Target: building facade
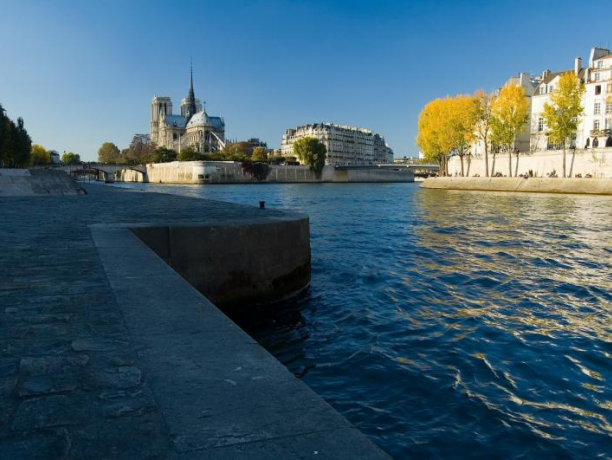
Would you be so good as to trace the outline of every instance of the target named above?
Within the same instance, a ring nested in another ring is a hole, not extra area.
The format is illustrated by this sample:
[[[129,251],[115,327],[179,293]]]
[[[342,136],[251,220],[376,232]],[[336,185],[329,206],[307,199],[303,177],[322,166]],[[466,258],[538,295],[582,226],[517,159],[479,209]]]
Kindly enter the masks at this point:
[[[581,57],[575,58],[573,68],[552,72],[546,69],[539,77],[529,78],[529,85],[525,85],[526,78],[515,77],[508,82],[523,85],[530,100],[531,107],[528,128],[517,139],[517,148],[510,159],[506,153],[498,153],[496,160],[490,156],[488,172],[514,176],[527,173],[532,173],[539,177],[554,174],[561,174],[563,162],[563,146],[550,142],[548,128],[543,115],[545,104],[552,104],[552,96],[558,88],[560,78],[566,73],[574,73],[585,87],[581,102],[583,112],[578,121],[578,128],[575,138],[566,146],[570,152],[566,154],[566,167],[568,176],[610,177],[612,166],[612,54],[608,48],[592,47],[588,61],[585,66]],[[484,146],[480,144],[474,144],[467,162],[467,175],[485,175],[483,154]],[[449,165],[449,174],[454,175],[461,174],[459,158],[451,158]],[[531,96],[528,90],[533,87]]]
[[[299,139],[306,137],[316,138],[326,146],[327,152],[326,164],[360,164],[393,163],[393,151],[385,141],[384,137],[367,129],[328,123],[316,123],[299,126],[294,129],[287,129],[283,135],[281,143],[281,155],[285,157],[294,156],[293,149],[293,143]]]
[[[547,128],[543,115],[545,103],[551,103],[551,96],[558,84],[560,78],[564,73],[574,72],[586,88],[582,98],[583,113],[580,119],[576,137],[570,144],[570,148],[582,149],[612,147],[612,55],[609,49],[593,47],[590,53],[588,65],[583,67],[581,58],[577,57],[574,62],[574,68],[556,72],[544,71],[534,94],[531,115],[531,148],[532,152],[558,149],[562,147],[548,141]]]
[[[208,115],[202,102],[195,97],[193,85],[193,71],[190,75],[190,86],[187,97],[181,100],[180,114],[173,114],[171,98],[164,96],[155,96],[152,101],[151,108],[150,138],[153,144],[178,151],[187,148],[193,148],[200,152],[214,152],[222,149],[225,145],[225,123],[223,118]]]

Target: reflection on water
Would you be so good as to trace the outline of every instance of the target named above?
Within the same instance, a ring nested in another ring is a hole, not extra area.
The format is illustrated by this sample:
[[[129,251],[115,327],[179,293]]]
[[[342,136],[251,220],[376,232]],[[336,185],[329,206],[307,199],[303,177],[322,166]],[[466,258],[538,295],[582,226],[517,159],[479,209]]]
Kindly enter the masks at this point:
[[[265,199],[268,207],[298,208],[311,215],[313,274],[311,291],[277,314],[242,321],[266,348],[395,457],[609,457],[612,452],[612,261],[612,199],[604,197],[455,192],[418,189],[414,184],[392,185],[286,185],[191,187],[149,187],[155,190],[253,204]]]

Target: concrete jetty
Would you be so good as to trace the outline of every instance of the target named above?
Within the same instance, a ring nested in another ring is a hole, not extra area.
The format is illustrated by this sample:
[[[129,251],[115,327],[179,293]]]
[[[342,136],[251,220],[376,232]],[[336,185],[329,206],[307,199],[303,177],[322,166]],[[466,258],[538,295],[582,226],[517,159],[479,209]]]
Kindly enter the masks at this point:
[[[197,265],[208,263],[212,271],[222,254],[225,226],[228,238],[266,234],[275,225],[299,239],[301,216],[280,211],[153,193],[132,192],[99,185],[86,186],[87,196],[0,197],[0,404],[0,459],[44,458],[49,459],[132,458],[179,459],[292,458],[377,459],[389,457],[245,333],[184,278],[205,279],[207,272],[192,271],[188,250],[179,236],[187,233]],[[284,285],[288,290],[308,281],[302,275],[305,250],[293,253],[297,273]],[[259,246],[242,246],[240,251],[264,251],[266,240]],[[269,277],[285,262],[280,251]],[[206,238],[213,238],[214,250],[206,249]],[[215,284],[214,290],[223,291],[222,284]],[[272,259],[262,259],[262,264],[270,265]]]
[[[612,195],[612,179],[588,178],[527,178],[519,177],[515,178],[491,177],[436,177],[427,179],[421,183],[421,187],[432,189],[464,190],[469,191],[492,191],[515,192],[544,193]]]

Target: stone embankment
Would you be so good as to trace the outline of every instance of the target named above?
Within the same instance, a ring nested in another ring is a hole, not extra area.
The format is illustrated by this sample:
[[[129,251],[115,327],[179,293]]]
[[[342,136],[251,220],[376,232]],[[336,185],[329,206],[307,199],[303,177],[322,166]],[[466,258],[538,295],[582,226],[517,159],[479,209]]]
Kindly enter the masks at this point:
[[[612,179],[578,178],[524,178],[448,177],[427,178],[420,187],[432,189],[464,190],[471,191],[492,191],[515,192],[544,193],[577,194],[612,195]]]
[[[243,299],[253,294],[253,284],[263,284],[262,293],[270,295],[268,284],[247,274],[263,267],[283,293],[308,284],[304,271],[309,265],[307,227],[302,216],[286,212],[162,194],[132,192],[92,184],[85,196],[0,197],[0,424],[0,459],[157,458],[161,459],[298,458],[380,459],[387,456],[185,280],[189,279],[203,291],[220,292],[237,290]],[[226,286],[214,279],[215,267],[230,276],[233,262],[236,276]],[[287,284],[278,274],[294,273]],[[274,238],[280,238],[277,252],[272,245]],[[300,249],[288,249],[289,240]],[[228,304],[238,301],[230,296]]]
[[[57,170],[35,169],[0,169],[0,197],[5,196],[24,196],[47,195],[75,195],[85,193],[83,189],[64,172]]]
[[[228,184],[261,183],[358,183],[414,182],[414,174],[406,169],[380,168],[375,166],[345,169],[326,166],[319,177],[306,166],[272,165],[263,165],[259,177],[242,169],[242,163],[229,161],[193,161],[191,162],[178,162],[151,164],[145,166],[145,175],[138,171],[126,169],[121,172],[117,180],[128,182],[142,182],[172,184]]]

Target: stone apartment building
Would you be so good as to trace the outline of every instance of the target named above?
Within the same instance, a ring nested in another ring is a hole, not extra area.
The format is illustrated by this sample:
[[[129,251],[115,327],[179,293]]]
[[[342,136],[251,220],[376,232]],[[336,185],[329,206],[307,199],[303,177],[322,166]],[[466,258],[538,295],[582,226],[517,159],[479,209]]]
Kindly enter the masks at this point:
[[[531,147],[531,151],[552,150],[560,147],[548,142],[546,125],[543,115],[545,103],[550,103],[550,96],[558,85],[559,78],[565,73],[574,72],[585,85],[585,92],[582,99],[582,104],[584,111],[581,117],[576,138],[571,147],[582,149],[612,147],[612,55],[609,49],[593,47],[590,53],[588,65],[583,67],[581,58],[577,57],[574,62],[574,68],[556,72],[544,71],[534,94],[531,115]]]
[[[393,163],[393,151],[385,141],[384,137],[367,129],[350,126],[327,123],[314,123],[300,126],[286,130],[281,140],[281,156],[295,156],[293,152],[293,144],[296,140],[306,137],[315,137],[327,147],[327,164],[362,164]]]
[[[514,155],[512,174],[508,169],[507,154],[499,154],[495,165],[489,157],[489,172],[495,167],[495,172],[507,175],[515,175],[531,171],[540,176],[554,172],[560,174],[562,170],[562,146],[551,143],[548,136],[548,128],[543,116],[545,103],[551,103],[551,97],[558,88],[561,76],[572,71],[586,87],[582,99],[583,113],[580,117],[576,137],[569,146],[572,158],[567,165],[568,175],[588,174],[594,177],[609,177],[612,172],[612,53],[608,48],[594,47],[590,50],[588,62],[584,65],[581,57],[575,58],[573,68],[553,72],[546,70],[539,76],[533,78],[523,73],[507,82],[524,85],[531,109],[528,124],[517,140],[516,145],[521,157]],[[485,175],[483,155],[484,149],[483,144],[475,143],[471,150],[472,155],[469,159],[468,175]],[[452,174],[460,174],[460,165],[458,159],[453,158],[448,171]]]

